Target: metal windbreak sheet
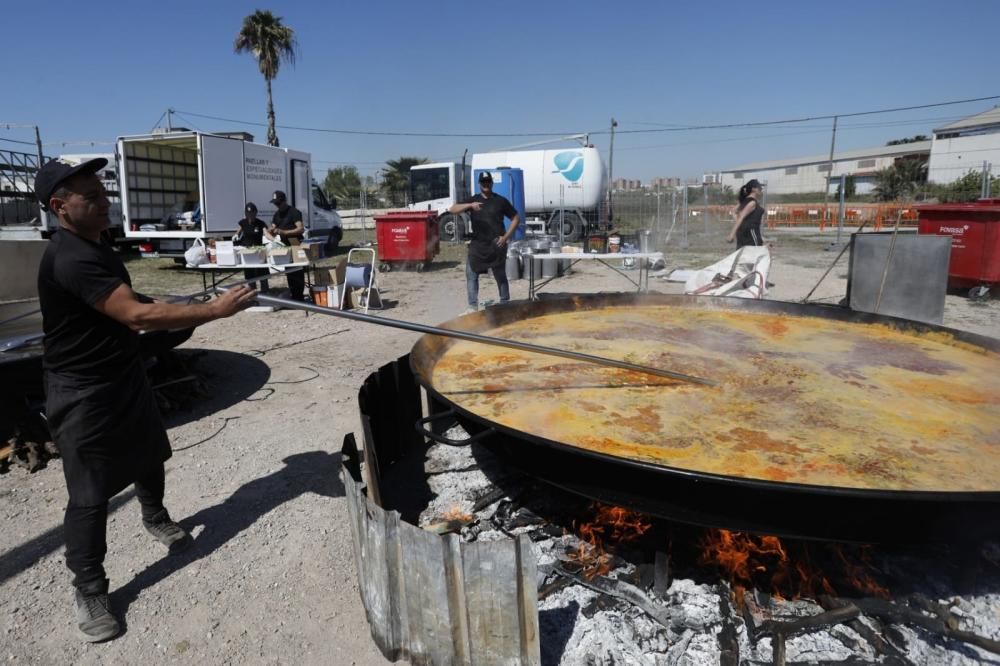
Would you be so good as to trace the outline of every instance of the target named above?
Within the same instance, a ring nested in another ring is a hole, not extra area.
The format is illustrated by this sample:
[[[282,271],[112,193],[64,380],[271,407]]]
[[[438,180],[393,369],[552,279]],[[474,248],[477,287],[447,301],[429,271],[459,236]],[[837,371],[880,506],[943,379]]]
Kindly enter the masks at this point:
[[[583,352],[719,380],[716,388],[657,379],[626,371],[466,342],[446,345],[431,366],[430,386],[462,409],[503,426],[537,437],[625,460],[699,473],[749,480],[875,491],[991,492],[1000,491],[1000,355],[940,331],[909,331],[879,323],[864,323],[738,308],[637,305],[543,314],[476,331],[488,335]]]

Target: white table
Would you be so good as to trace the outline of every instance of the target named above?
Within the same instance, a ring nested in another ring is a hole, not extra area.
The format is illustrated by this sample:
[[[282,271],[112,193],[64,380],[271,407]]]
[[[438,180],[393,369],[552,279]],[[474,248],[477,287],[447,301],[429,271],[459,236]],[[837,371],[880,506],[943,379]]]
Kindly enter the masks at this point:
[[[522,255],[527,264],[529,283],[528,300],[536,300],[538,291],[556,278],[554,277],[544,279],[536,284],[536,279],[532,258],[560,260],[566,259],[571,260],[570,268],[580,261],[596,261],[625,277],[630,282],[637,287],[637,292],[649,290],[649,268],[650,264],[663,259],[663,252],[631,253],[581,253],[559,253]],[[638,279],[634,279],[630,274],[609,263],[612,259],[621,261],[628,258],[635,259],[638,263]]]
[[[193,267],[200,272],[203,280],[203,287],[206,292],[210,289],[208,283],[211,279],[211,289],[213,290],[234,276],[242,273],[247,269],[268,269],[271,274],[279,274],[300,270],[306,272],[307,276],[312,262],[293,262],[284,264],[262,263],[226,265],[220,265],[216,263],[204,263]],[[262,280],[267,278],[261,277],[257,280]]]

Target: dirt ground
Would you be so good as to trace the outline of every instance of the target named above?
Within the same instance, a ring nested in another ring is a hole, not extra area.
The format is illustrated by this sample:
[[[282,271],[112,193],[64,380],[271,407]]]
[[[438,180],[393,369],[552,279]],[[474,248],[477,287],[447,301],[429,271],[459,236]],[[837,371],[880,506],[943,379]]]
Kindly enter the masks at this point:
[[[126,633],[100,646],[81,643],[76,637],[69,575],[63,564],[61,524],[66,495],[58,459],[33,476],[17,468],[0,478],[0,658],[10,663],[81,664],[201,663],[385,664],[372,642],[358,594],[342,487],[338,479],[339,451],[345,433],[359,431],[356,392],[368,372],[406,353],[418,337],[414,334],[295,311],[250,312],[200,327],[181,349],[191,368],[201,376],[210,396],[190,409],[172,412],[167,419],[174,455],[167,465],[167,507],[195,537],[195,546],[183,555],[171,557],[142,530],[137,503],[129,490],[113,500],[109,522],[107,566],[115,609],[126,618]],[[379,316],[435,324],[459,315],[465,308],[462,246],[446,246],[431,269],[421,274],[395,271],[378,275],[383,295],[391,306]],[[826,249],[832,235],[801,231],[776,231],[770,299],[797,300],[805,295],[836,255]],[[667,267],[699,268],[729,253],[721,225],[689,232],[689,247],[682,251],[675,236],[666,250]],[[136,288],[149,293],[189,293],[201,288],[200,276],[176,269],[169,261],[130,261]],[[1000,301],[974,303],[961,296],[948,296],[944,325],[994,336],[1000,331]],[[629,282],[598,265],[587,263],[550,286],[549,291],[583,292],[628,290]],[[816,293],[816,300],[835,303],[845,294],[846,256]],[[680,294],[682,286],[653,278],[651,288]],[[526,297],[526,280],[512,281],[512,298]],[[497,298],[492,278],[484,279],[481,298]]]

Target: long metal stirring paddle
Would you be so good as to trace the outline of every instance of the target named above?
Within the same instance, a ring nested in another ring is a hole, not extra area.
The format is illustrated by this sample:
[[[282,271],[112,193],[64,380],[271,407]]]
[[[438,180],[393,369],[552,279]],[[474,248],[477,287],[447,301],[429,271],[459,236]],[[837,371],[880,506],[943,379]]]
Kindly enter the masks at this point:
[[[716,386],[718,382],[682,373],[639,365],[613,359],[479,334],[404,321],[319,306],[309,303],[263,295],[257,295],[258,303],[300,310],[387,327],[452,338],[585,362],[637,372],[650,375],[709,386]],[[216,291],[228,291],[226,287],[218,287]]]

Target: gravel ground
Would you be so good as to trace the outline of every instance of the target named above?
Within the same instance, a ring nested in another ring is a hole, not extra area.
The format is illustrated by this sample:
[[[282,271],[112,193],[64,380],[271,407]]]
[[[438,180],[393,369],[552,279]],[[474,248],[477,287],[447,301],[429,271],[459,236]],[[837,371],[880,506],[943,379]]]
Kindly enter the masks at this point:
[[[345,433],[359,430],[355,400],[358,386],[369,372],[409,351],[416,334],[291,311],[250,312],[200,327],[181,350],[206,383],[212,397],[166,419],[175,453],[167,465],[167,507],[196,538],[192,550],[172,558],[142,530],[137,503],[129,491],[112,500],[106,565],[112,584],[112,602],[128,624],[124,635],[100,646],[81,643],[75,636],[72,592],[63,562],[61,523],[66,494],[58,460],[32,476],[16,468],[0,479],[0,658],[12,663],[205,663],[385,664],[372,642],[358,594],[343,492],[337,476],[340,446]],[[431,269],[421,274],[395,271],[378,276],[390,306],[381,316],[436,324],[464,311],[463,249],[448,245]],[[835,255],[824,250],[832,235],[800,231],[776,231],[771,298],[790,301],[803,297]],[[164,260],[129,263],[137,289],[153,293],[189,293],[200,287],[200,278],[177,270]],[[978,304],[949,295],[945,325],[997,336],[1000,301]],[[667,248],[668,267],[699,268],[729,252],[721,225],[713,226],[711,235],[692,233],[687,251]],[[629,288],[627,281],[589,262],[551,286],[552,291],[604,291]],[[846,258],[817,292],[818,300],[837,301],[845,293]],[[652,279],[653,289],[678,294],[682,286]],[[513,299],[525,298],[526,282],[512,282]],[[485,279],[481,296],[496,299],[492,279]]]

